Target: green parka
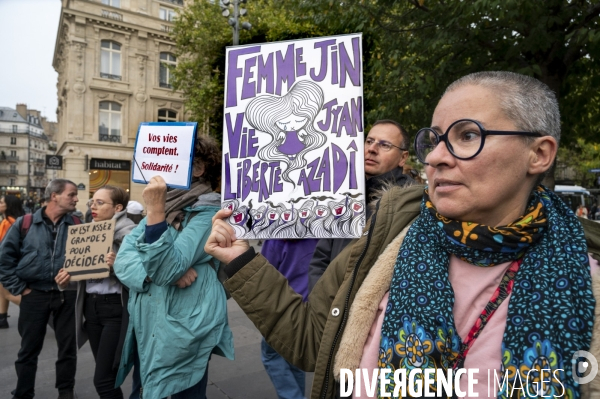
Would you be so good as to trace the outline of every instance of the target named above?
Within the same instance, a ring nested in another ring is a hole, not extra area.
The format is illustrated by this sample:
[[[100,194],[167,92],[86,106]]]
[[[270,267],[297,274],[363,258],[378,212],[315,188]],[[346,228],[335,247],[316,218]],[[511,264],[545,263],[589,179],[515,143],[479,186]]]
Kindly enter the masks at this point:
[[[383,195],[374,214],[360,239],[356,240],[334,259],[314,288],[306,302],[288,286],[285,278],[259,254],[226,281],[225,286],[239,305],[254,323],[271,346],[286,359],[304,371],[314,371],[314,378],[310,398],[335,398],[340,385],[334,381],[334,362],[344,330],[347,325],[350,308],[359,289],[375,263],[386,248],[419,214],[424,186],[415,185],[405,188],[393,187]],[[583,223],[590,252],[600,255],[600,223]],[[600,279],[594,281],[594,293],[598,299],[600,291]],[[593,349],[596,344],[600,353],[599,334],[594,334]],[[594,332],[599,327],[596,322]]]
[[[334,259],[309,296],[308,301],[303,303],[301,295],[297,294],[288,286],[285,278],[260,254],[224,283],[240,306],[261,332],[269,344],[286,359],[305,371],[315,371],[311,394],[311,398],[333,398],[337,389],[333,376],[333,362],[352,302],[358,290],[378,256],[406,225],[418,216],[424,187],[420,185],[405,188],[394,187],[384,195],[362,237],[351,244]]]

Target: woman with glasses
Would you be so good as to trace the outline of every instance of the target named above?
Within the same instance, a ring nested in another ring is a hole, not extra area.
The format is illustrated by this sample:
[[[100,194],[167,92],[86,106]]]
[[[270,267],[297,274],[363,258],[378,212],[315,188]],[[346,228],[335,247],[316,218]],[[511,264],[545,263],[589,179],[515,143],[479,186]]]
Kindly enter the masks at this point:
[[[242,240],[236,240],[229,225],[222,220],[230,215],[226,209],[217,214],[205,250],[227,264],[225,286],[264,335],[268,343],[286,359],[306,371],[315,371],[312,398],[333,398],[340,393],[340,369],[392,370],[388,378],[415,370],[416,382],[406,388],[413,389],[433,376],[422,369],[433,369],[437,373],[460,369],[479,369],[469,378],[466,374],[448,390],[438,391],[435,381],[429,388],[444,397],[467,396],[469,381],[478,397],[587,397],[597,384],[578,385],[576,351],[590,351],[599,359],[600,334],[594,328],[595,301],[591,282],[598,277],[600,226],[578,218],[556,195],[539,183],[554,161],[560,137],[560,115],[555,95],[546,85],[530,77],[507,72],[483,72],[465,76],[448,87],[433,113],[432,125],[416,134],[415,150],[427,173],[428,187],[392,188],[382,197],[361,238],[333,261],[313,290],[306,304],[286,286],[282,276]],[[382,391],[378,384],[372,395],[384,396],[402,385],[387,384]]]
[[[94,385],[100,398],[123,398],[122,388],[115,388],[115,384],[120,355],[119,347],[123,314],[124,310],[126,291],[115,274],[112,267],[123,238],[133,230],[135,223],[126,217],[126,208],[129,198],[128,193],[121,188],[107,185],[97,190],[88,204],[94,222],[116,219],[112,250],[105,259],[111,271],[109,277],[100,279],[91,279],[78,282],[78,290],[76,302],[76,320],[77,342],[80,349],[88,338],[96,363],[94,375]],[[60,288],[66,287],[70,281],[70,276],[65,269],[61,269],[55,279]]]

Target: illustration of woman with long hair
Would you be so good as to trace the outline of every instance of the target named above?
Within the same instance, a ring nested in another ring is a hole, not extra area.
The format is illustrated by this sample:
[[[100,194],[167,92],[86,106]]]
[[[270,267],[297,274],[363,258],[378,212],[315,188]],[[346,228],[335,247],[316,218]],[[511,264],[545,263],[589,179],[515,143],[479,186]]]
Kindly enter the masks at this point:
[[[299,81],[283,96],[264,95],[256,98],[249,103],[245,115],[249,124],[257,130],[270,134],[272,139],[267,145],[260,149],[258,157],[265,161],[280,161],[288,166],[282,174],[283,179],[295,185],[289,176],[292,171],[305,167],[307,163],[305,154],[324,145],[327,137],[321,132],[317,131],[313,125],[318,114],[322,108],[324,100],[323,90],[316,83],[309,81]]]

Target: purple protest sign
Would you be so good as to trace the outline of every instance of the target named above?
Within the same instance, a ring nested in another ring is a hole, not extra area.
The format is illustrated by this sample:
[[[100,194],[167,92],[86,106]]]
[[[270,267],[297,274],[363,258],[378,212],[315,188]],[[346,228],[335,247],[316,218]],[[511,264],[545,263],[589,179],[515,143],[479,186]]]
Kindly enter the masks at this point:
[[[227,48],[223,144],[222,206],[234,211],[228,222],[235,228],[237,238],[253,239],[302,238],[345,238],[360,237],[365,221],[363,90],[362,67],[362,34],[353,34],[319,38],[232,47]]]

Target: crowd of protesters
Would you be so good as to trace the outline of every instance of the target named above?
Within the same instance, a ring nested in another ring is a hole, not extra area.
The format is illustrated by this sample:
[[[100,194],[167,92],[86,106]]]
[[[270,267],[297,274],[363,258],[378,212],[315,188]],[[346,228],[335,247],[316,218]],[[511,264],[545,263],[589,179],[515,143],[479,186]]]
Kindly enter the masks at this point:
[[[69,180],[57,179],[50,182],[44,193],[45,206],[23,216],[23,206],[17,197],[5,196],[0,203],[0,211],[5,217],[0,227],[5,234],[0,245],[0,281],[6,296],[20,299],[18,326],[21,342],[16,363],[17,379],[12,398],[34,398],[38,357],[42,349],[47,324],[55,330],[58,347],[56,367],[56,387],[61,399],[73,398],[78,351],[88,340],[96,363],[93,382],[99,398],[124,398],[120,385],[133,367],[133,384],[131,398],[203,398],[206,392],[208,361],[212,353],[233,359],[233,336],[228,326],[225,291],[217,278],[217,268],[203,248],[210,231],[212,217],[220,207],[220,195],[215,192],[221,171],[221,153],[215,141],[203,135],[196,140],[191,190],[168,190],[160,177],[153,178],[142,194],[148,215],[142,220],[143,204],[130,200],[127,192],[119,187],[105,186],[98,189],[88,203],[90,223],[112,219],[116,220],[112,248],[105,258],[110,270],[110,277],[72,282],[70,274],[62,267],[65,257],[68,226],[84,223],[84,215],[76,216],[77,186]],[[3,305],[0,322],[7,327],[5,306]]]
[[[515,371],[535,367],[539,359],[558,359],[547,366],[558,373],[560,381],[549,381],[550,393],[558,396],[558,383],[574,399],[600,388],[594,384],[580,388],[568,362],[574,351],[587,350],[600,341],[594,325],[595,300],[591,288],[600,255],[600,225],[586,221],[587,210],[580,208],[575,214],[540,183],[556,156],[561,133],[556,96],[540,81],[513,73],[493,72],[468,75],[449,86],[434,111],[432,126],[416,132],[414,156],[424,165],[429,186],[424,186],[422,177],[406,164],[411,146],[406,129],[391,119],[376,121],[365,138],[365,174],[368,222],[362,239],[265,240],[260,256],[223,221],[231,212],[220,205],[221,152],[214,140],[202,135],[196,141],[190,190],[169,189],[160,175],[151,179],[142,194],[144,205],[131,200],[124,189],[107,185],[95,191],[85,216],[76,214],[77,186],[71,181],[58,178],[48,183],[41,206],[7,195],[0,199],[0,328],[8,328],[7,313],[9,301],[20,307],[18,325],[21,342],[15,365],[17,376],[12,399],[33,399],[38,359],[48,324],[55,330],[57,343],[56,386],[60,399],[73,399],[78,351],[88,340],[95,360],[94,384],[99,398],[206,398],[209,360],[213,354],[234,359],[233,336],[227,321],[227,295],[217,274],[222,264],[227,275],[226,288],[265,337],[261,344],[262,361],[280,398],[305,398],[305,371],[316,372],[310,397],[338,398],[341,368],[394,369],[428,366],[445,370],[458,367]],[[109,277],[75,282],[63,267],[69,226],[115,219],[115,234],[106,262],[110,269]],[[120,387],[129,373],[133,375],[132,392],[125,395]],[[487,379],[483,371],[475,390],[484,398]],[[418,360],[407,337],[419,337]],[[565,322],[551,318],[563,314]]]

